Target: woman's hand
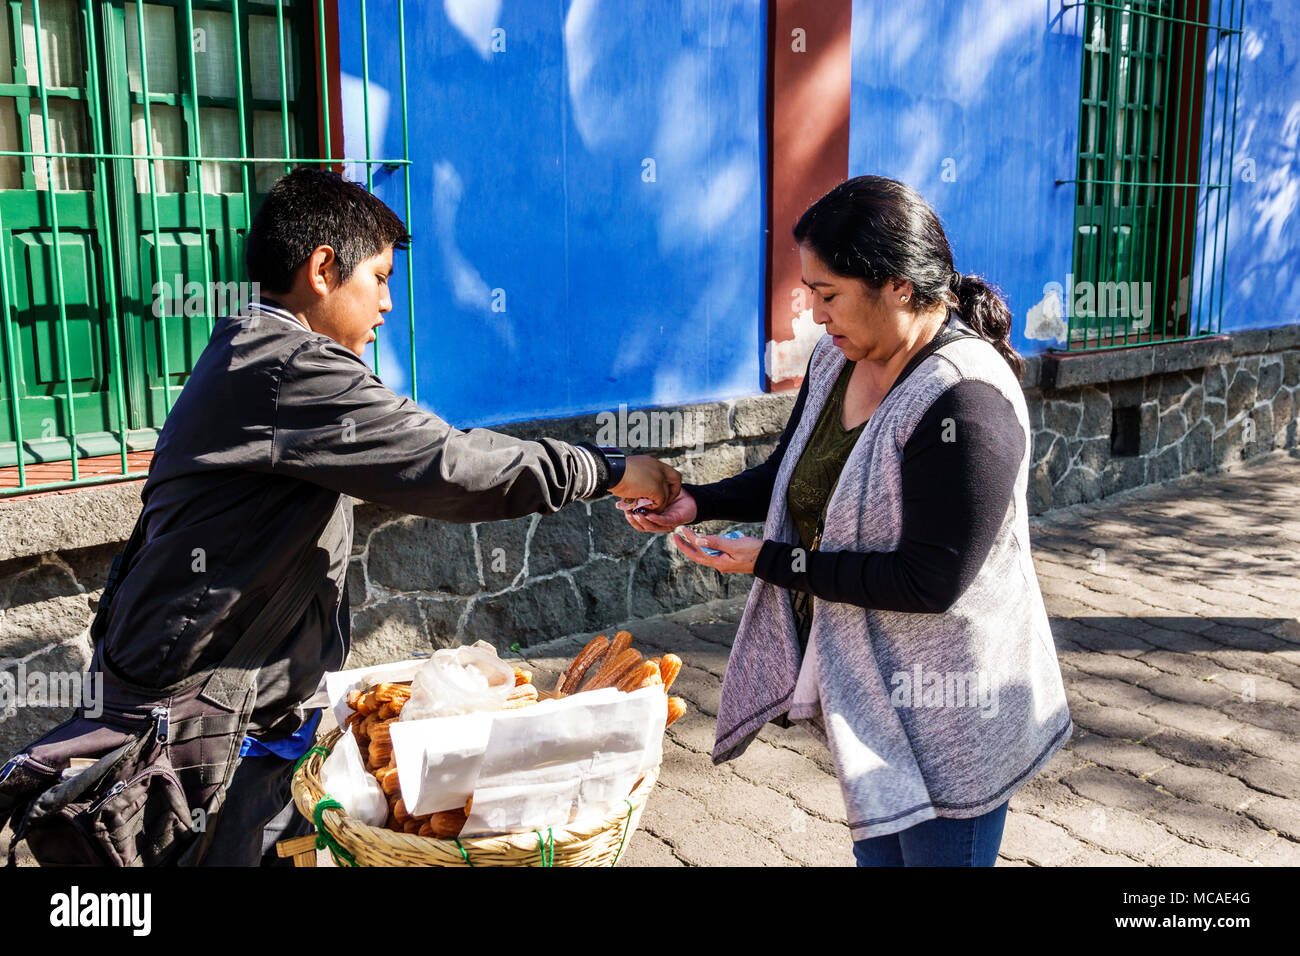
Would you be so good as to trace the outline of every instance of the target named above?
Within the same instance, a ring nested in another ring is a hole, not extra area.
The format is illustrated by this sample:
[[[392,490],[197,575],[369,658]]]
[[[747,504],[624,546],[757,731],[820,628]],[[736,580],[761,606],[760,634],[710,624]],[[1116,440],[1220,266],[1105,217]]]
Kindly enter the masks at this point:
[[[616,507],[623,511],[628,521],[636,530],[644,532],[666,532],[697,519],[697,507],[694,498],[685,490],[681,488],[662,510],[657,512],[646,510],[638,514],[636,509],[649,503],[644,499],[624,499],[616,503]]]
[[[671,536],[674,545],[692,561],[726,573],[741,573],[752,574],[759,553],[764,543],[762,539],[750,537],[731,538],[697,535],[688,527]],[[710,555],[700,550],[701,546],[724,552],[718,556]]]

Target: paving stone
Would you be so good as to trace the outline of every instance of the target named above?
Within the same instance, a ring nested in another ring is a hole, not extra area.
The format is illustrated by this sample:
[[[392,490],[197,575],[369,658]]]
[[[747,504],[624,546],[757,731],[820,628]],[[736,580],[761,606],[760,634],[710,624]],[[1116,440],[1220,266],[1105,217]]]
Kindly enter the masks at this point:
[[[1288,684],[1300,690],[1300,668],[1289,663],[1278,655],[1235,649],[1220,649],[1200,652],[1201,655],[1228,669],[1265,675]]]
[[[802,865],[813,866],[856,866],[856,860],[853,854],[851,834],[846,823],[831,823],[809,814],[793,815],[790,827],[771,836],[785,855]]]
[[[716,739],[716,723],[713,718],[688,705],[687,713],[671,726],[667,732],[670,739],[680,746],[703,755],[711,755]]]
[[[1149,864],[1175,844],[1177,838],[1156,823],[1121,808],[1110,808],[1097,804],[1061,808],[1053,816],[1054,821],[1062,825],[1076,838],[1110,852],[1129,856]]]
[[[1178,797],[1197,803],[1203,803],[1236,813],[1261,797],[1260,793],[1248,787],[1236,778],[1220,772],[1177,764],[1171,764],[1153,773],[1148,779]]]
[[[1219,670],[1210,680],[1222,686],[1238,699],[1253,701],[1264,701],[1289,706],[1300,704],[1300,690],[1286,683],[1264,675],[1247,674],[1236,671]]]
[[[1286,866],[1293,867],[1300,866],[1300,844],[1283,838],[1279,838],[1256,856],[1255,861],[1258,865],[1269,866]]]
[[[844,819],[845,807],[838,779],[828,776],[809,759],[792,751],[755,742],[745,753],[730,764],[735,774],[753,783],[761,784],[788,795],[807,810],[830,820]]]
[[[793,750],[814,761],[823,772],[834,775],[835,771],[833,758],[826,746],[814,737],[803,727],[799,725],[784,728],[768,723],[760,731],[757,739],[774,746]]]
[[[1275,831],[1281,836],[1292,841],[1300,841],[1300,802],[1293,799],[1283,799],[1269,795],[1263,795],[1247,806],[1242,812],[1261,827]]]
[[[673,842],[675,854],[689,865],[696,866],[785,866],[793,864],[773,842],[739,825],[715,819],[707,823],[679,830]]]
[[[1056,866],[1062,864],[1073,855],[1084,848],[1083,844],[1059,825],[1029,813],[1010,811],[1006,817],[1000,851],[1001,855],[1013,860],[1023,860],[1035,866]]]
[[[1222,666],[1211,660],[1189,653],[1182,653],[1163,649],[1146,652],[1138,659],[1165,672],[1205,680],[1209,680],[1226,671]]]
[[[1031,812],[1041,817],[1050,818],[1055,807],[1082,804],[1084,800],[1063,783],[1050,779],[1045,774],[1040,774],[1021,787],[1010,799],[1010,810]]]
[[[1143,864],[1128,857],[1099,850],[1092,847],[1085,846],[1067,858],[1061,865],[1069,867],[1142,867]]]
[[[1114,738],[1089,735],[1083,739],[1072,743],[1073,752],[1079,758],[1112,769],[1126,771],[1139,777],[1152,773],[1169,765],[1173,761],[1144,745]]]
[[[1219,705],[1219,709],[1226,715],[1247,724],[1300,737],[1300,710],[1295,708],[1263,700],[1249,701],[1238,699],[1230,699]]]
[[[1165,757],[1180,763],[1225,772],[1236,766],[1242,758],[1242,750],[1228,741],[1175,729],[1167,728],[1142,740],[1143,744]]]
[[[639,828],[660,837],[668,836],[711,818],[712,814],[709,805],[699,797],[667,785],[662,772],[660,779],[648,798],[640,820]]]
[[[1248,725],[1244,725],[1228,735],[1228,740],[1239,745],[1252,754],[1291,764],[1300,765],[1300,741],[1291,735]]]
[[[1143,714],[1166,726],[1192,733],[1218,738],[1224,737],[1239,726],[1241,722],[1226,716],[1211,708],[1175,701],[1163,701],[1142,710]]]
[[[1069,660],[1071,665],[1091,675],[1128,682],[1132,684],[1145,686],[1145,682],[1161,676],[1159,671],[1139,658],[1132,659],[1115,655],[1091,652],[1070,655]]]
[[[1103,736],[1139,741],[1162,731],[1162,726],[1150,718],[1130,710],[1088,702],[1077,704],[1070,701],[1070,714],[1076,726]]]
[[[1300,768],[1295,765],[1260,757],[1249,757],[1242,760],[1232,769],[1233,774],[1255,789],[1289,799],[1300,799]]]
[[[1062,778],[1061,783],[1080,796],[1109,808],[1118,807],[1142,815],[1171,798],[1163,793],[1152,783],[1127,773],[1098,766],[1091,766],[1077,770]]]
[[[1162,672],[1158,676],[1141,682],[1141,687],[1155,695],[1174,701],[1199,705],[1212,708],[1234,696],[1234,692],[1220,683],[1177,674],[1166,674]]]
[[[1149,818],[1163,825],[1185,842],[1222,849],[1247,859],[1270,843],[1270,834],[1245,815],[1231,812],[1208,805],[1175,798],[1155,807]]]
[[[648,834],[639,828],[631,837],[618,862],[618,867],[683,867],[687,865],[674,854],[672,848],[663,841]]]
[[[1072,741],[1056,752],[1040,772],[1038,776],[1053,779],[1058,779],[1065,774],[1086,764],[1086,759],[1081,757],[1073,751],[1073,738]],[[1076,729],[1076,734],[1082,733]]]
[[[1164,699],[1121,679],[1090,678],[1086,680],[1072,682],[1069,689],[1096,703],[1141,712],[1165,702]]]
[[[1219,849],[1205,847],[1180,841],[1178,845],[1157,859],[1155,865],[1161,867],[1244,867],[1253,865],[1252,861]]]

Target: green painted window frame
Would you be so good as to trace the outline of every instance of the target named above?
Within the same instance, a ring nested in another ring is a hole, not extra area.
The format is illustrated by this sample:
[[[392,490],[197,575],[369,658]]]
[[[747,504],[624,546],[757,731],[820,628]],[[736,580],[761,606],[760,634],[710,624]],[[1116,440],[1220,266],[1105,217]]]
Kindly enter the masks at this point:
[[[1082,7],[1083,38],[1076,178],[1057,182],[1076,184],[1071,280],[1067,284],[1068,351],[1138,346],[1216,334],[1220,328],[1227,219],[1230,213],[1238,77],[1245,0],[1084,0],[1064,7]]]

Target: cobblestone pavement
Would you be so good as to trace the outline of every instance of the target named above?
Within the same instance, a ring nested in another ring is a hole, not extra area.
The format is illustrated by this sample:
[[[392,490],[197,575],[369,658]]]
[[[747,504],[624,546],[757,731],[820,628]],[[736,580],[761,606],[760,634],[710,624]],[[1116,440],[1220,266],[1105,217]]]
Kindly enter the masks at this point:
[[[1034,557],[1060,655],[1076,734],[1045,770],[1013,796],[998,865],[1089,866],[1300,865],[1300,573],[1300,461],[1282,455],[1216,477],[1195,479],[1051,513],[1033,521]],[[767,727],[742,758],[716,768],[710,760],[721,679],[743,602],[732,599],[629,625],[639,648],[678,653],[687,663],[674,689],[692,706],[669,731],[661,777],[625,855],[626,865],[852,865],[851,843],[829,753],[803,730]],[[552,682],[587,634],[538,648],[539,683]]]

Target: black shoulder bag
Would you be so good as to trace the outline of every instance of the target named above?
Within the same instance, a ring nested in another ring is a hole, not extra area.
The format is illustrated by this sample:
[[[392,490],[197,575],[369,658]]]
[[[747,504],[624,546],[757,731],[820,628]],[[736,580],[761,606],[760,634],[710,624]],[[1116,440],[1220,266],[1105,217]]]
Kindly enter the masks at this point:
[[[84,700],[72,717],[28,746],[0,768],[0,826],[10,819],[13,830],[8,862],[13,865],[16,845],[23,838],[40,865],[103,866],[197,865],[208,848],[255,704],[257,674],[269,653],[305,612],[316,586],[328,572],[328,555],[319,548],[281,583],[222,662],[165,688],[143,687],[121,678],[103,657],[102,637],[120,576],[141,544],[143,512],[124,551],[115,558],[90,632],[97,647],[86,677],[102,674],[102,713],[88,718]]]

